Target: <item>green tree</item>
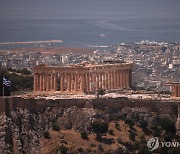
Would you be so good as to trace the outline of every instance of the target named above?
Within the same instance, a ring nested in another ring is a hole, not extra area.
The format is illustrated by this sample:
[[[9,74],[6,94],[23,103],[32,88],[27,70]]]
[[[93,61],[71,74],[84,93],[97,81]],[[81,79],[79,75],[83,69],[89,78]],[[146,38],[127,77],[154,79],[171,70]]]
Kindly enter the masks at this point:
[[[99,89],[98,92],[99,95],[104,95],[105,93],[106,92],[102,89]]]
[[[135,134],[134,132],[130,130],[129,132],[129,136],[130,140],[135,141],[136,132]]]
[[[96,139],[99,141],[102,139],[102,135],[105,135],[108,131],[108,123],[104,122],[96,121],[91,124],[92,130],[96,135]]]
[[[169,119],[167,118],[163,118],[162,120],[161,118],[160,124],[161,128],[167,132],[169,132],[173,134],[177,133],[176,132],[175,123]]]
[[[129,126],[131,129],[134,125],[134,121],[128,118],[126,120],[125,118],[125,123],[129,125]]]
[[[48,131],[45,131],[44,134],[43,134],[45,139],[50,139],[50,135]]]
[[[88,140],[88,136],[86,132],[84,130],[81,134],[81,138],[87,140]]]
[[[24,75],[30,75],[31,73],[31,71],[30,71],[25,68],[21,70],[20,69],[20,73],[22,73]]]
[[[111,135],[115,135],[114,132],[114,130],[110,129],[108,133]]]
[[[57,147],[57,152],[61,152],[61,154],[66,154],[68,150],[68,148],[66,146],[62,145],[59,147]]]
[[[152,153],[148,150],[147,146],[147,142],[144,137],[143,135],[140,139],[140,141],[138,145],[139,145],[138,150],[138,154],[150,154]]]
[[[52,129],[55,131],[59,131],[60,129],[58,125],[54,123],[52,125]]]
[[[148,124],[146,120],[142,120],[141,122],[140,120],[140,125],[142,129],[146,129],[146,128]]]
[[[13,70],[10,68],[8,69],[0,69],[0,78],[2,82],[2,77],[5,76],[11,81],[11,87],[9,87],[9,91],[14,92],[14,91],[27,90],[32,90],[33,88],[33,76],[29,76],[28,74],[28,76],[20,75],[16,73],[18,71]],[[0,84],[0,95],[2,95],[2,84]],[[9,73],[9,71],[13,71],[13,73]]]

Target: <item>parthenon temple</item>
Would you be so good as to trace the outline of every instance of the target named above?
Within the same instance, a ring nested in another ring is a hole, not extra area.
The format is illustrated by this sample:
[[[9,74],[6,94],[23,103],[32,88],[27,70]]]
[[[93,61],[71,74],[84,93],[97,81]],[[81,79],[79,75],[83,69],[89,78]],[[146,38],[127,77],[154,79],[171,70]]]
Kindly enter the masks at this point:
[[[94,65],[90,64],[79,65],[57,66],[49,66],[44,64],[38,65],[34,67],[34,92],[43,92],[41,91],[52,92],[58,91],[61,93],[73,94],[80,93],[88,93],[96,91],[100,89],[108,90],[119,89],[130,88],[132,85],[132,63],[106,63],[102,64],[98,64]]]

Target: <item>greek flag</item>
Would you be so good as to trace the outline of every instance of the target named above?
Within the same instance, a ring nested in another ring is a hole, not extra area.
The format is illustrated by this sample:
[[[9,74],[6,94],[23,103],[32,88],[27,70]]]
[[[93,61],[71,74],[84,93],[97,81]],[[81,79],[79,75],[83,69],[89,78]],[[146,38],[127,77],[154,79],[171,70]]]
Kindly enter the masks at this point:
[[[3,77],[3,85],[7,86],[11,86],[11,84],[10,80],[6,79],[8,78]]]

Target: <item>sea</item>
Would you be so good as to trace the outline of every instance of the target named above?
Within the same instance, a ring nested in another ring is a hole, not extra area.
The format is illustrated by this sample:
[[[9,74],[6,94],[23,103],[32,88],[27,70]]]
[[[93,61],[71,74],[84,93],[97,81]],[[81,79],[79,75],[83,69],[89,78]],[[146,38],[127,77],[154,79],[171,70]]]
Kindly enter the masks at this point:
[[[163,3],[157,3],[153,0],[147,4],[142,1],[128,1],[124,2],[103,0],[97,1],[93,0],[88,2],[72,0],[70,0],[71,4],[61,0],[59,1],[55,0],[56,4],[52,3],[55,1],[42,0],[36,1],[32,0],[27,3],[21,0],[16,1],[20,3],[12,4],[10,3],[16,3],[9,0],[6,1],[2,0],[0,8],[0,43],[5,42],[16,42],[56,40],[62,40],[62,43],[46,44],[46,46],[55,46],[78,47],[101,46],[110,46],[117,45],[121,43],[132,42],[138,42],[142,40],[146,40],[164,42],[180,42],[180,11],[178,10],[175,2],[179,3],[178,1],[172,0],[175,4],[168,3],[171,1],[163,0],[165,1],[159,0]],[[39,44],[30,44],[26,45],[22,44],[9,45],[0,45],[0,49],[7,49],[23,47],[33,47],[41,45]],[[50,11],[48,13],[44,11]]]

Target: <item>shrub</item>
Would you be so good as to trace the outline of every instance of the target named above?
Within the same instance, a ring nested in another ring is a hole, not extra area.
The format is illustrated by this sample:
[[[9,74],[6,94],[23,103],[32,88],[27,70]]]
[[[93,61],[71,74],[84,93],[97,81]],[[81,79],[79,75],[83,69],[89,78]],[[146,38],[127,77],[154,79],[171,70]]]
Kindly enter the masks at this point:
[[[96,139],[99,140],[103,137],[101,136],[104,135],[108,132],[108,123],[104,122],[96,121],[91,124],[92,130],[96,135]]]
[[[116,114],[112,115],[111,114],[110,121],[119,121],[121,119],[120,115],[114,115]]]
[[[53,124],[52,127],[53,130],[55,131],[59,131],[60,129],[58,125],[57,124]]]
[[[81,138],[87,140],[88,140],[88,136],[86,132],[84,130],[81,134]]]
[[[87,148],[87,152],[89,153],[93,150],[91,148]]]
[[[43,134],[45,139],[50,139],[50,136],[48,131],[45,131],[44,134]]]
[[[136,132],[135,134],[133,131],[129,131],[129,136],[130,140],[135,141]]]
[[[78,151],[79,153],[83,152],[83,149],[80,147],[79,149],[78,147]]]
[[[30,71],[25,68],[21,70],[20,69],[20,73],[22,73],[24,75],[30,75],[32,73]]]
[[[114,131],[111,129],[110,128],[109,133],[110,135],[114,135]]]
[[[11,92],[15,91],[26,90],[33,89],[33,78],[32,74],[31,76],[25,76],[14,73],[15,72],[16,72],[16,70],[10,69],[8,70],[10,71],[14,72],[13,73],[9,73],[7,69],[4,70],[0,69],[0,75],[2,78],[2,74],[8,78],[11,81],[12,85],[11,83],[10,91],[13,91]]]
[[[91,146],[92,147],[96,147],[96,145],[92,143]]]
[[[104,95],[105,94],[105,90],[101,89],[99,89],[98,92],[99,95]]]
[[[167,132],[172,132],[170,133],[175,134],[176,131],[175,124],[174,122],[167,118],[163,118],[162,120],[161,118],[160,124],[161,128]]]
[[[128,118],[128,119],[125,120],[125,123],[128,124],[130,128],[134,126],[134,121]]]
[[[115,122],[115,128],[120,131],[120,127],[119,123]]]
[[[56,150],[61,152],[61,154],[66,154],[68,150],[68,148],[64,146],[59,146],[61,147],[57,147],[59,148]]]
[[[117,138],[117,142],[120,144],[123,144],[123,142],[121,138]]]
[[[147,146],[147,142],[144,136],[141,136],[140,138],[138,150],[138,154],[149,154],[152,152],[149,151]]]
[[[158,137],[162,136],[161,135],[161,131],[160,128],[157,127],[153,129],[153,136]]]
[[[101,144],[100,145],[99,143],[98,148],[102,153],[104,150]]]
[[[143,130],[144,129],[146,128],[148,124],[146,120],[142,120],[141,122],[140,120],[140,126]]]

